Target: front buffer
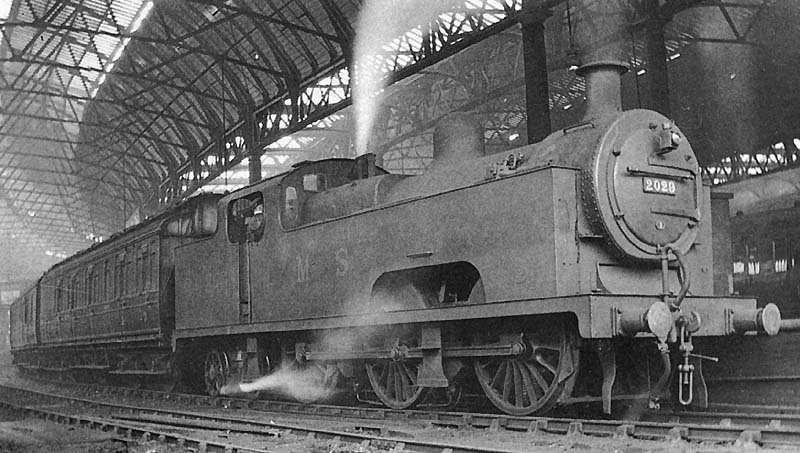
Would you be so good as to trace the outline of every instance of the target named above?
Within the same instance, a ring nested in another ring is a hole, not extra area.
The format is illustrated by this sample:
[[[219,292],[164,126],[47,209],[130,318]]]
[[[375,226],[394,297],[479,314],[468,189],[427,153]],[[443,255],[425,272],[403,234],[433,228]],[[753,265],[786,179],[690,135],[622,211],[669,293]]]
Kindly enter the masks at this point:
[[[613,345],[612,339],[655,336],[663,366],[663,373],[654,387],[650,391],[650,408],[657,408],[666,388],[672,369],[669,344],[678,346],[676,351],[680,361],[677,365],[678,377],[678,402],[683,405],[693,404],[695,389],[699,392],[697,406],[707,407],[707,394],[702,375],[702,360],[718,360],[695,352],[692,337],[721,336],[754,332],[776,335],[780,329],[781,317],[778,307],[771,303],[762,308],[757,308],[755,299],[734,297],[685,297],[679,306],[674,306],[658,296],[611,295],[588,295],[591,315],[578,324],[583,337],[598,339],[598,354],[603,372],[602,398],[604,411],[610,413],[612,389],[617,367],[615,354],[602,352]],[[695,386],[694,371],[699,371],[699,379]]]

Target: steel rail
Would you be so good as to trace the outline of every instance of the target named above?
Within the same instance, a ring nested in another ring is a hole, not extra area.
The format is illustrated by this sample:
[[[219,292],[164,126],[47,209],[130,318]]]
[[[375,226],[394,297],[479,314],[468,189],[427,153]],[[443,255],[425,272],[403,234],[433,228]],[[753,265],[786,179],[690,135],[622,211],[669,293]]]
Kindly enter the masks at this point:
[[[154,440],[161,443],[174,445],[180,448],[192,448],[201,452],[212,452],[235,453],[239,452],[270,453],[269,451],[251,447],[241,446],[229,443],[222,443],[201,439],[164,430],[152,429],[152,427],[143,427],[117,420],[64,414],[50,409],[33,407],[15,404],[5,400],[0,400],[0,406],[14,411],[18,414],[40,418],[46,421],[95,430],[113,434],[114,439],[126,442],[138,440],[145,442]]]
[[[404,451],[426,453],[476,453],[480,452],[493,453],[522,453],[526,450],[472,446],[447,442],[427,441],[398,437],[318,428],[296,424],[271,421],[267,422],[237,417],[232,417],[217,413],[211,414],[136,406],[56,394],[7,385],[0,385],[0,395],[5,392],[18,395],[27,395],[44,400],[50,404],[60,401],[67,401],[87,406],[120,409],[128,413],[143,414],[143,417],[115,416],[108,418],[98,418],[76,417],[58,413],[43,408],[23,407],[27,410],[38,413],[55,414],[55,421],[65,420],[69,423],[76,423],[92,427],[121,426],[136,433],[150,432],[148,439],[152,440],[153,434],[166,435],[167,431],[161,432],[136,425],[136,421],[163,426],[187,426],[206,429],[219,429],[277,436],[280,431],[289,431],[295,434],[299,433],[309,439],[329,440],[337,444],[352,444],[363,448],[372,445],[387,446]],[[267,451],[226,444],[218,444],[227,448],[219,451]],[[196,442],[197,439],[171,433],[174,438],[185,438],[185,442]],[[71,422],[74,420],[88,420],[85,422]],[[367,431],[380,429],[367,427]]]
[[[644,411],[640,420],[601,420],[559,417],[518,417],[495,414],[420,410],[394,410],[386,408],[327,405],[313,405],[282,401],[256,400],[241,398],[172,393],[148,390],[103,386],[92,384],[72,384],[77,388],[90,394],[115,394],[126,397],[137,396],[148,399],[162,399],[178,403],[235,409],[244,409],[340,418],[345,417],[384,421],[427,422],[433,425],[460,428],[470,427],[493,430],[504,429],[515,431],[569,435],[582,434],[591,436],[673,441],[677,440],[734,443],[738,445],[750,445],[755,444],[769,447],[800,446],[800,415],[773,413],[710,412],[664,412]],[[214,415],[215,420],[220,420],[220,416]]]
[[[789,429],[800,430],[800,415],[783,413],[755,413],[724,411],[716,411],[702,412],[692,411],[676,412],[669,411],[665,412],[656,412],[643,414],[644,418],[649,421],[684,424],[689,423],[715,424],[722,425],[745,426],[756,428],[781,427]]]

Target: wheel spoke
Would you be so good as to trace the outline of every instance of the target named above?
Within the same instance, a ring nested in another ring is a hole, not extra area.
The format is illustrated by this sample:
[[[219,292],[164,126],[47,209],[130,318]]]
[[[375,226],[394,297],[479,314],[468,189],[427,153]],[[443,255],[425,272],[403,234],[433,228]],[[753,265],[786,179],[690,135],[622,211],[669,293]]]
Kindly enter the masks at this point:
[[[391,365],[387,363],[380,368],[381,370],[379,381],[381,384],[388,385],[389,381],[390,371],[390,367]],[[377,368],[380,365],[376,365]]]
[[[501,382],[503,381],[504,377],[505,366],[505,362],[500,362],[496,370],[493,378],[491,382],[490,387],[496,389],[500,388]]]
[[[403,392],[403,381],[400,375],[400,367],[396,364],[394,364],[394,370],[391,375],[394,376],[394,397],[399,401],[405,401],[405,392]]]
[[[520,366],[516,361],[512,362],[513,366],[514,378],[514,385],[515,403],[517,407],[522,407],[525,405],[524,398],[524,393],[522,387],[522,379],[521,375]]]
[[[535,385],[531,379],[531,374],[529,370],[527,364],[522,371],[521,369],[521,373],[525,388],[531,400],[532,401],[540,399],[544,395],[544,391],[542,388],[541,392],[538,387]]]
[[[412,387],[412,383],[409,372],[408,367],[404,364],[400,364],[398,368],[399,368],[399,379],[401,383],[402,389],[402,394],[401,399],[405,400],[407,396],[411,396]]]
[[[534,364],[530,363],[526,363],[526,367],[534,378],[539,386],[545,393],[550,386]]]
[[[409,386],[413,385],[415,382],[415,377],[412,376],[410,368],[407,364],[404,363],[399,365],[400,372],[404,385]]]
[[[503,387],[502,397],[504,401],[509,401],[510,392],[512,388],[513,375],[513,371],[511,370],[512,364],[512,360],[507,360],[509,361],[505,361],[505,378],[504,382]]]

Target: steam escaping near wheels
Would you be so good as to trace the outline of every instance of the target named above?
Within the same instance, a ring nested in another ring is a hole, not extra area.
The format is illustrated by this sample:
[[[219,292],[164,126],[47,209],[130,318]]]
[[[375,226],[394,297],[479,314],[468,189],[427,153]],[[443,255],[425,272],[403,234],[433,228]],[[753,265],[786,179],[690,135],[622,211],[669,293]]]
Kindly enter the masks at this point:
[[[289,397],[301,402],[311,403],[326,400],[334,396],[337,392],[336,388],[328,384],[317,368],[299,369],[284,366],[273,373],[259,378],[254,381],[226,384],[220,390],[220,395],[230,395],[251,393],[261,391],[267,391]]]

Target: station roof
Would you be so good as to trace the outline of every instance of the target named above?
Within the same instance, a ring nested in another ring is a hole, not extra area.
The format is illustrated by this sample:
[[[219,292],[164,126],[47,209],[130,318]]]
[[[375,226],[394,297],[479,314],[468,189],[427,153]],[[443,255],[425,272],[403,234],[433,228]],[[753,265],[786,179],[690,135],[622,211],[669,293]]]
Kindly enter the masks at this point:
[[[363,2],[356,0],[12,0],[7,11],[0,10],[0,234],[2,255],[20,257],[5,272],[32,273],[123,228],[127,220],[152,212],[210,182],[240,178],[232,171],[248,161],[248,142],[268,151],[261,159],[267,169],[277,171],[298,160],[352,153],[350,102],[350,68],[356,25]],[[468,0],[454,3],[453,11],[386,44],[385,72],[397,82],[379,135],[389,156],[422,156],[415,163],[424,165],[430,126],[448,108],[482,112],[490,144],[510,146],[525,124],[518,24],[522,0]],[[797,34],[797,8],[770,0],[720,1],[669,0],[660,4],[660,14],[671,19],[665,30],[668,54],[673,61],[683,54],[738,56],[729,45],[767,52],[776,76],[768,79],[778,90],[797,81],[789,61],[798,53],[791,38]],[[569,119],[569,108],[582,102],[582,81],[568,71],[567,43],[574,27],[591,27],[593,2],[582,12],[562,1],[547,2],[554,12],[546,24],[551,82],[550,101],[555,123]],[[763,146],[783,141],[791,145],[796,128],[795,119],[766,137],[746,138],[775,158],[788,162],[785,152]],[[732,146],[716,144],[706,157],[724,176],[741,157]],[[628,59],[634,68],[631,89],[640,89],[635,74],[645,68],[642,38],[632,31]],[[671,84],[692,84],[692,67],[686,58],[673,62]],[[646,1],[618,0],[635,17]],[[784,117],[795,111],[795,97],[778,95],[786,105]],[[708,119],[717,118],[697,109],[677,115]],[[731,120],[725,126],[738,138],[743,128]],[[731,77],[756,78],[748,68]],[[679,101],[698,94],[687,91],[674,96]],[[432,90],[446,98],[433,106]],[[699,46],[716,46],[704,54]],[[716,137],[703,137],[699,141],[715,142]],[[400,167],[414,162],[401,159]]]

